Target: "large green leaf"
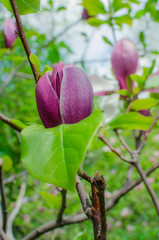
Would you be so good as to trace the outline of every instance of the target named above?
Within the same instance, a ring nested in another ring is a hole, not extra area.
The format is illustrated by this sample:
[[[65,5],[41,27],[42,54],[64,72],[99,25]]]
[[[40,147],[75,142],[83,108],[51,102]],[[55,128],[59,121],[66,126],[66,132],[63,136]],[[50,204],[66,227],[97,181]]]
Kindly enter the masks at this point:
[[[16,2],[20,15],[28,14],[31,13],[35,13],[39,11],[40,9],[40,0],[16,0]],[[8,10],[12,12],[12,8],[10,2],[10,0],[0,0],[0,1]]]
[[[73,191],[75,187],[75,176],[85,156],[86,152],[97,129],[99,125],[103,118],[103,114],[100,110],[96,110],[92,115],[78,123],[74,124],[63,124],[56,127],[47,129],[40,125],[34,125],[27,127],[22,131],[21,135],[22,137],[21,142],[22,160],[24,165],[31,175],[38,179],[48,183],[51,183],[55,185],[63,188],[68,189]]]
[[[132,129],[145,130],[145,132],[149,128],[153,121],[153,118],[151,117],[146,117],[138,113],[133,112],[129,112],[131,113],[123,114],[115,118],[109,125],[114,129],[121,129],[134,130]]]

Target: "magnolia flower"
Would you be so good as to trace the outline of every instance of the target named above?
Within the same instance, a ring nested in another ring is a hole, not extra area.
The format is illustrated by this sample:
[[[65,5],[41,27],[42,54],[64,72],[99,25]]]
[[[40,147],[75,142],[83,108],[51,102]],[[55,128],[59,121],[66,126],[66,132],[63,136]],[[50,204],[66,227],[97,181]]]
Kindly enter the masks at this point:
[[[138,54],[135,46],[130,40],[126,39],[121,39],[121,40],[117,42],[113,50],[111,58],[112,66],[117,79],[120,87],[120,89],[128,89],[126,82],[126,77],[136,72],[138,63]]]
[[[17,37],[16,32],[18,31],[17,26],[13,21],[11,18],[9,18],[5,20],[4,25],[3,34],[4,32],[5,46],[7,48],[12,48],[13,46],[13,44]]]
[[[90,81],[84,72],[80,68],[76,67],[71,64],[65,66],[61,61],[56,65],[54,66],[53,73],[49,71],[42,76],[38,82],[35,90],[37,106],[40,117],[45,127],[48,128],[54,127],[63,123],[66,124],[71,124],[76,123],[82,120],[87,117],[92,113],[93,95],[93,90]]]

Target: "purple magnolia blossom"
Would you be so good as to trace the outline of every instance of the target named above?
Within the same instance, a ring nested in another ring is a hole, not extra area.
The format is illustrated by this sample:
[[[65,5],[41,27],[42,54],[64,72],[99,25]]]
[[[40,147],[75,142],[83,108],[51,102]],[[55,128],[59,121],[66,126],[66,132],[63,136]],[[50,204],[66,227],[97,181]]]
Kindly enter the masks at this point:
[[[87,20],[91,17],[88,13],[88,12],[84,7],[82,14],[82,19]]]
[[[126,77],[136,72],[137,67],[138,63],[138,54],[135,45],[130,40],[126,39],[120,39],[122,40],[118,41],[113,50],[111,58],[112,66],[117,79],[119,83],[120,89],[128,89],[126,82]]]
[[[53,73],[49,72],[49,71],[42,76],[38,82],[35,90],[37,106],[40,117],[45,127],[48,128],[54,127],[63,123],[67,124],[71,124],[76,123],[87,117],[92,113],[93,95],[93,90],[90,81],[84,72],[80,68],[76,67],[71,64],[65,66],[61,61],[56,65],[54,66]]]
[[[17,30],[17,25],[15,24],[11,18],[9,18],[5,20],[4,25],[4,30],[3,30],[5,42],[5,47],[8,48],[12,48],[13,46],[13,44],[17,37],[16,33],[18,29]]]

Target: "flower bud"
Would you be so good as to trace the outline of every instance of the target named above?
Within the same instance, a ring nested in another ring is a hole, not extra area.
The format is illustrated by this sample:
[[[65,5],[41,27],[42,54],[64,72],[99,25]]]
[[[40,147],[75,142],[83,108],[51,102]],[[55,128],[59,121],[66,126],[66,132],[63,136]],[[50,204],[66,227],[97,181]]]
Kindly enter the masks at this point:
[[[41,119],[45,127],[48,128],[54,127],[63,123],[66,124],[71,124],[76,123],[82,120],[87,117],[92,113],[93,97],[93,90],[90,81],[84,72],[80,68],[76,67],[71,64],[65,66],[61,61],[53,68],[53,73],[49,72],[49,71],[42,76],[38,82],[36,86],[35,92],[38,111]]]
[[[87,20],[91,17],[88,13],[88,12],[84,7],[82,14],[82,18],[83,20]]]
[[[5,20],[4,25],[4,30],[3,30],[5,42],[5,47],[8,48],[12,48],[13,46],[13,44],[17,37],[16,33],[18,29],[17,30],[17,25],[15,24],[11,18],[9,18]]]
[[[126,39],[121,39],[121,40],[117,42],[113,50],[111,58],[112,66],[117,79],[119,83],[120,89],[128,89],[126,82],[126,77],[136,72],[137,67],[138,63],[138,54],[135,45],[130,40]]]

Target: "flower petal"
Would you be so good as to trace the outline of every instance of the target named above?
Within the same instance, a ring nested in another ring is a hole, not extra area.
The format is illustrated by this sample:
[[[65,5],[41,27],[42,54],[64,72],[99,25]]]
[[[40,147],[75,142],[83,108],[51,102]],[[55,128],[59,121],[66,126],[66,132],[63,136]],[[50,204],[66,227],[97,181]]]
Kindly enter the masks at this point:
[[[35,92],[37,105],[38,111],[41,119],[45,127],[48,128],[54,127],[62,123],[60,115],[59,104],[59,100],[56,93],[51,84],[50,80],[51,72],[48,72],[42,76],[38,82],[36,86]]]
[[[60,111],[63,124],[64,123],[70,124],[78,122],[87,117],[92,113],[93,95],[93,90],[90,81],[85,73],[80,69],[74,66],[65,66],[63,70],[63,78],[61,86],[60,110]]]

